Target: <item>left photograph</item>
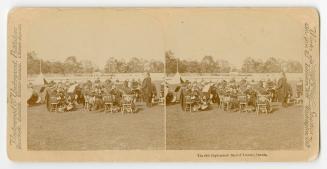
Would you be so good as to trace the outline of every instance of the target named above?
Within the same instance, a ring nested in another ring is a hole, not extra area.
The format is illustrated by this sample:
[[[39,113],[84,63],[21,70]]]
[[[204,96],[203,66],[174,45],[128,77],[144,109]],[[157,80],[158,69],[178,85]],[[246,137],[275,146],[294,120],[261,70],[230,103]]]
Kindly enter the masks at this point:
[[[32,13],[34,21],[25,26],[28,32],[24,38],[28,38],[27,63],[27,146],[27,150],[154,150],[165,149],[165,132],[164,91],[164,46],[159,24],[152,18],[140,12],[106,11],[101,10],[89,12],[76,10],[63,12],[48,10],[40,15]]]

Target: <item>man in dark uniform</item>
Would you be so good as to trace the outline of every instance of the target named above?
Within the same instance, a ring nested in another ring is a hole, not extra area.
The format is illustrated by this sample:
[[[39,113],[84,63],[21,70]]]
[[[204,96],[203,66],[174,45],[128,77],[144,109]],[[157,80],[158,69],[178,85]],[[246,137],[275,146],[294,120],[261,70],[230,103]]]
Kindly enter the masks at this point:
[[[152,84],[150,74],[149,72],[146,72],[145,78],[142,83],[142,88],[144,100],[146,102],[146,106],[149,107],[153,106],[152,105],[151,102],[152,104],[152,89],[153,91]]]
[[[271,102],[275,102],[277,98],[276,96],[276,92],[274,88],[275,85],[273,81],[269,78],[266,83],[267,92],[268,92],[271,98],[270,97]]]
[[[114,96],[114,106],[119,106],[121,105],[122,93],[119,89],[117,89],[116,85],[112,85],[112,88],[110,92],[111,95]]]
[[[288,87],[287,80],[286,76],[284,72],[281,72],[281,76],[278,81],[276,90],[277,90],[278,95],[278,99],[282,104],[282,106],[286,107],[287,105],[288,89],[289,91]]]
[[[191,95],[191,90],[192,86],[190,82],[189,81],[185,81],[187,82],[182,83],[182,85],[179,90],[180,90],[180,104],[183,111],[185,108],[185,96]]]

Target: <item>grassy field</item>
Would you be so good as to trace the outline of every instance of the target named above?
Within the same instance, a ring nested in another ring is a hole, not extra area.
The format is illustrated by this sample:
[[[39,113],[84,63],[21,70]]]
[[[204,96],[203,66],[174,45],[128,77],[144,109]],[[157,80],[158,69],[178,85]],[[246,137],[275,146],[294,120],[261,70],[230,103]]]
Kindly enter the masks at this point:
[[[303,145],[303,129],[304,125],[303,106],[291,106],[287,108],[275,107],[274,112],[268,115],[263,114],[258,116],[254,113],[226,112],[217,108],[217,105],[212,105],[211,110],[200,112],[185,112],[181,110],[180,105],[168,105],[166,115],[163,106],[155,106],[151,108],[144,108],[144,105],[138,105],[141,109],[138,113],[122,115],[121,113],[107,114],[98,111],[90,112],[86,112],[81,110],[77,111],[61,113],[47,112],[45,105],[39,105],[28,108],[27,123],[28,121],[28,136],[27,141],[29,150],[156,150],[165,148],[165,136],[167,149],[204,150],[214,149],[227,150],[239,149],[248,150],[256,149],[259,150],[295,150],[302,149]],[[159,88],[160,81],[155,81],[158,90]],[[294,81],[290,85],[295,86]],[[166,130],[164,123],[166,120]]]
[[[248,150],[279,150],[302,149],[303,145],[303,123],[303,106],[293,106],[285,108],[277,108],[270,114],[260,114],[258,117],[255,112],[250,113],[242,112],[228,112],[218,109],[217,105],[213,105],[211,110],[199,112],[186,112],[182,111],[180,105],[172,105],[167,107],[167,149],[201,150],[208,150],[212,149],[227,150],[239,149]]]
[[[158,105],[150,108],[145,108],[137,113],[135,114],[129,114],[113,113],[113,114],[96,111],[92,112],[78,111],[59,113],[47,111],[45,105],[38,105],[40,106],[28,107],[28,149],[31,150],[112,150],[117,149],[121,150],[150,149],[148,150],[164,149],[165,145],[164,138],[164,119],[165,115],[163,106]]]
[[[212,105],[212,109],[208,111],[198,112],[183,112],[179,105],[171,105],[167,107],[167,149],[220,149],[224,150],[233,149],[242,149],[246,150],[257,149],[265,150],[300,149],[303,147],[303,115],[302,106],[293,106],[286,108],[277,108],[269,115],[261,114],[257,117],[255,113],[227,112],[218,109],[216,105]],[[163,110],[163,106],[155,106],[151,108],[141,110],[136,114],[128,114],[122,115],[121,113],[107,114],[98,111],[90,112],[79,111],[60,113],[48,112],[44,105],[41,105],[28,108],[28,150],[110,150],[117,149],[121,150],[142,149],[164,149],[165,145],[164,121],[165,115]]]

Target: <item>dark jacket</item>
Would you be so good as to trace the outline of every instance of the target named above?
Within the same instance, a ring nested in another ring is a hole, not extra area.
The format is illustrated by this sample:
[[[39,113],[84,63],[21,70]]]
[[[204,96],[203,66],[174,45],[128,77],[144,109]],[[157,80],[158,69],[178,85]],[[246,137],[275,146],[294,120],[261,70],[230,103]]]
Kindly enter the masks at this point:
[[[142,89],[144,97],[148,98],[151,97],[152,97],[152,92],[153,88],[152,87],[151,79],[152,78],[148,77],[144,79],[142,85]]]
[[[288,88],[287,80],[284,76],[282,79],[281,77],[278,81],[277,86],[277,90],[278,100],[281,102],[283,102],[287,97],[289,89]]]

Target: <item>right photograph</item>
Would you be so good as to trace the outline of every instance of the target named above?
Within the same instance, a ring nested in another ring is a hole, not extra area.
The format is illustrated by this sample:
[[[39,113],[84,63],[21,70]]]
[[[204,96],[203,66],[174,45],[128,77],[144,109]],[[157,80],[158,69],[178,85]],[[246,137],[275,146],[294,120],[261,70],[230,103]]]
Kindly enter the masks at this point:
[[[166,83],[166,149],[171,150],[302,150],[304,146],[304,126],[303,85],[304,75],[304,49],[305,43],[303,37],[306,27],[299,17],[286,12],[272,12],[260,10],[229,10],[213,11],[209,10],[197,13],[178,12],[171,14],[167,34],[169,38],[165,55]]]

